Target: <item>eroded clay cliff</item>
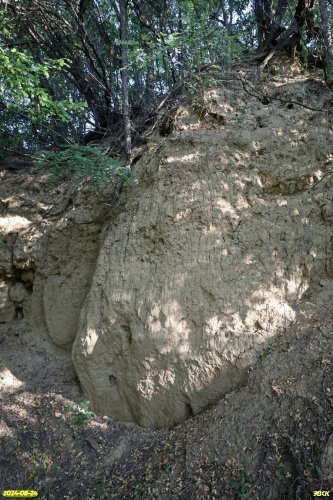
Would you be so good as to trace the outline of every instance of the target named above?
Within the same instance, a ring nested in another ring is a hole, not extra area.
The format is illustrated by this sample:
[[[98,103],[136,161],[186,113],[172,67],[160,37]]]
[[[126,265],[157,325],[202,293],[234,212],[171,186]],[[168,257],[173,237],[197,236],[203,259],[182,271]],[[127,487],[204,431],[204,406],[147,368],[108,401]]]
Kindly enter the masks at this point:
[[[56,345],[70,349],[76,334],[79,315],[91,282],[99,246],[99,235],[107,217],[108,205],[115,195],[112,189],[106,190],[96,201],[96,193],[86,186],[65,182],[57,187],[46,185],[46,176],[35,172],[27,174],[23,171],[13,174],[4,169],[1,172],[0,194],[1,198],[0,237],[0,324],[5,328],[13,322],[17,327],[21,322],[22,327],[33,327],[47,332],[50,338]]]
[[[118,419],[135,421],[145,426],[162,426],[176,423],[202,411],[229,391],[246,382],[248,373],[258,357],[278,336],[290,334],[297,327],[299,302],[307,295],[318,290],[333,278],[332,253],[332,186],[328,174],[332,166],[332,132],[325,109],[329,97],[321,81],[299,77],[290,81],[275,79],[268,87],[269,100],[246,93],[237,79],[220,88],[208,90],[190,104],[178,106],[167,133],[152,136],[149,149],[134,166],[140,178],[139,186],[126,193],[106,231],[100,250],[90,290],[83,309],[73,350],[73,361],[81,382],[97,413],[111,415]],[[315,111],[298,105],[308,105],[310,98]]]
[[[13,322],[45,331],[56,345],[72,350],[75,369],[95,412],[146,426],[172,425],[200,412],[232,390],[244,384],[256,361],[278,338],[292,338],[305,316],[302,300],[310,298],[314,303],[330,296],[333,280],[332,239],[332,126],[328,112],[331,97],[320,79],[299,76],[292,79],[274,79],[257,93],[243,86],[238,76],[183,103],[151,134],[148,147],[134,167],[139,179],[138,186],[126,188],[118,199],[112,190],[97,194],[89,188],[62,185],[50,195],[43,191],[43,176],[25,176],[21,194],[16,193],[20,175],[1,171],[0,322],[5,327]]]

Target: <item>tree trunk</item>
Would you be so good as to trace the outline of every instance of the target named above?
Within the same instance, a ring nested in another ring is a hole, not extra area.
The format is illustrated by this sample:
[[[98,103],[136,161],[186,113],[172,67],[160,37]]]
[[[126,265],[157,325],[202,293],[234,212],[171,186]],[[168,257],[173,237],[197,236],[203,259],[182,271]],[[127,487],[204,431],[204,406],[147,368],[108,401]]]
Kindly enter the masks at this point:
[[[270,0],[255,0],[254,5],[255,19],[256,19],[259,48],[263,46],[267,37],[269,33],[272,20],[272,8]]]
[[[179,72],[179,79],[183,79],[185,75],[185,54],[184,43],[182,40],[181,45],[180,53],[178,54]],[[182,11],[179,7],[178,14],[178,33],[183,34],[183,24]]]
[[[304,28],[309,41],[313,36],[314,31],[312,19],[313,13],[314,0],[297,0],[293,21],[288,28],[282,27],[283,16],[288,5],[290,5],[290,0],[279,0],[277,6],[275,13],[275,17],[269,21],[269,17],[264,18],[263,11],[270,12],[264,7],[266,0],[255,0],[256,6],[256,20],[258,28],[259,43],[257,59],[262,60],[261,69],[263,69],[271,58],[278,53],[288,53],[293,62],[297,52],[300,52],[302,42],[301,33]],[[268,25],[268,29],[264,28]]]
[[[322,32],[324,41],[326,62],[325,75],[326,81],[329,87],[333,89],[333,41],[332,34],[330,26],[329,12],[328,11],[327,0],[319,0],[320,11],[322,26]]]
[[[119,0],[120,31],[121,37],[121,51],[122,67],[121,71],[122,79],[122,89],[123,111],[124,122],[125,142],[125,148],[127,157],[129,158],[131,151],[131,134],[130,111],[129,101],[128,80],[128,29],[127,8],[128,0]]]

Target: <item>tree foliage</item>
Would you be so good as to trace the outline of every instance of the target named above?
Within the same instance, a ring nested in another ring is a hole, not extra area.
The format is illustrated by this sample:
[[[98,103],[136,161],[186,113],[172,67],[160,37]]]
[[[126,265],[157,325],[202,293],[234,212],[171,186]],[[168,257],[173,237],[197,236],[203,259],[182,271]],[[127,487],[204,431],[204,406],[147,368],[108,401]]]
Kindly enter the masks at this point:
[[[131,146],[151,122],[158,104],[174,87],[187,80],[202,67],[216,63],[223,67],[234,64],[245,55],[263,68],[276,53],[284,52],[294,60],[298,57],[303,63],[327,66],[329,75],[332,47],[332,4],[328,0],[272,0],[116,0],[8,0],[1,13],[0,46],[1,124],[5,141],[18,134],[26,145],[33,147],[39,144],[63,143],[70,139],[84,144],[108,136],[112,137],[115,150],[130,153]]]

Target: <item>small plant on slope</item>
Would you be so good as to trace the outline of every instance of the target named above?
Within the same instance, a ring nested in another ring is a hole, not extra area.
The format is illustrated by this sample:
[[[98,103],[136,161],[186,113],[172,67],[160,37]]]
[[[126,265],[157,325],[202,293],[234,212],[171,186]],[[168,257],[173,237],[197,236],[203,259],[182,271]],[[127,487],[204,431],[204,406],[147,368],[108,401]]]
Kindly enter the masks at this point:
[[[64,177],[74,178],[81,180],[89,178],[93,180],[99,188],[107,184],[111,183],[115,188],[117,192],[124,183],[137,183],[136,178],[128,166],[119,160],[110,157],[104,149],[100,147],[87,145],[83,146],[76,144],[72,144],[61,151],[42,150],[34,155],[38,162],[38,169],[51,173],[50,182],[53,183]]]

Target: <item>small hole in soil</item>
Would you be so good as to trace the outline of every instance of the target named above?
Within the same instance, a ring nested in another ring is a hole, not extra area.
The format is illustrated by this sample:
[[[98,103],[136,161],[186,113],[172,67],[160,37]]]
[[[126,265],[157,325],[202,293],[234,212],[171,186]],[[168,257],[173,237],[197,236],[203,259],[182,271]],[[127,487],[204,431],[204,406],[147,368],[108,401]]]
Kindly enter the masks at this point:
[[[292,103],[289,103],[287,106],[288,109],[293,109],[293,107],[294,107]]]
[[[141,159],[142,155],[141,153],[140,155],[139,155],[132,160],[131,165],[132,166],[133,166]]]
[[[109,375],[109,379],[111,387],[115,386],[116,384],[117,386],[117,379],[114,375],[110,374],[112,375]]]
[[[192,407],[189,403],[185,403],[185,413],[184,411],[185,415],[184,414],[185,418],[186,419],[190,418],[194,416],[194,413]]]
[[[160,135],[163,137],[170,136],[173,130],[173,121],[171,117],[166,117],[163,121],[160,126]]]
[[[263,105],[269,105],[270,103],[270,101],[268,97],[264,95],[265,96],[263,96],[261,101]]]
[[[23,307],[16,307],[15,310],[15,319],[18,320],[22,320],[24,318]]]

